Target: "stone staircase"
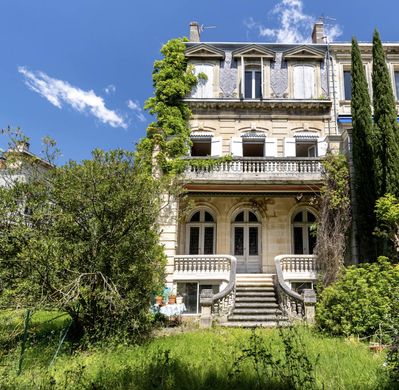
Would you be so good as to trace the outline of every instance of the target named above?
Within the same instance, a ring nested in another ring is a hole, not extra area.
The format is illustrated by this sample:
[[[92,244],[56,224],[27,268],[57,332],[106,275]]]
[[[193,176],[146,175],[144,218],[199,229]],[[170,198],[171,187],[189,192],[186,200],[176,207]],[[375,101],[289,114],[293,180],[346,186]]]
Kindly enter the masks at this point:
[[[228,317],[227,322],[222,323],[221,326],[232,327],[245,327],[249,328],[256,327],[274,327],[288,324],[288,318],[284,316],[278,305],[273,285],[272,274],[237,274],[236,279],[236,297],[234,309]]]

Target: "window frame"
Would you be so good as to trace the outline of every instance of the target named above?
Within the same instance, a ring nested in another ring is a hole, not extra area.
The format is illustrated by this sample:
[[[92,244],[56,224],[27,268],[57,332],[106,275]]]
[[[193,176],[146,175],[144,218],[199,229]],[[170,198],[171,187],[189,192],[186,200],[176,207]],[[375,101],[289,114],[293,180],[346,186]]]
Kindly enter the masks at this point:
[[[292,238],[291,250],[292,254],[303,255],[311,255],[314,253],[310,253],[309,242],[309,230],[310,226],[317,222],[318,215],[314,210],[307,207],[302,207],[295,209],[291,216],[291,240]],[[295,228],[298,227],[302,229],[302,253],[295,253]],[[295,217],[300,213],[306,213],[306,219],[300,222],[294,221]],[[315,222],[310,222],[308,217],[308,213],[311,213],[315,218]]]
[[[216,240],[217,236],[216,232],[217,224],[215,216],[213,211],[207,208],[200,208],[196,209],[192,212],[187,220],[186,227],[186,239],[185,252],[187,256],[194,255],[216,255]],[[198,254],[190,254],[191,230],[192,227],[199,227],[199,239]],[[211,254],[204,254],[205,242],[205,230],[208,226],[213,228],[213,246]],[[191,222],[192,217],[198,212],[200,212],[200,221]],[[206,212],[210,214],[213,218],[213,222],[205,221],[205,214]]]
[[[298,66],[309,66],[313,67],[314,82],[313,97],[311,98],[307,98],[304,100],[311,100],[318,99],[321,94],[322,96],[321,79],[321,69],[319,60],[309,60],[305,59],[301,60],[295,59],[296,60],[287,58],[288,72],[288,86],[289,84],[288,92],[288,96],[292,99],[301,99],[295,97],[294,91],[295,87],[295,77],[294,72],[295,72],[294,68]]]

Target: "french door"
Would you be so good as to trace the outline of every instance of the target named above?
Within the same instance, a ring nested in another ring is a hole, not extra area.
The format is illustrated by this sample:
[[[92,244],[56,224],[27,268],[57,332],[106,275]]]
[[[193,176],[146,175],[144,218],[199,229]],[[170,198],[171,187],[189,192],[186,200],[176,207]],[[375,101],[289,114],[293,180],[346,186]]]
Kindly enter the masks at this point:
[[[237,272],[242,273],[257,273],[261,271],[260,263],[261,265],[260,250],[260,226],[257,224],[235,224],[233,226],[233,253],[237,260]]]

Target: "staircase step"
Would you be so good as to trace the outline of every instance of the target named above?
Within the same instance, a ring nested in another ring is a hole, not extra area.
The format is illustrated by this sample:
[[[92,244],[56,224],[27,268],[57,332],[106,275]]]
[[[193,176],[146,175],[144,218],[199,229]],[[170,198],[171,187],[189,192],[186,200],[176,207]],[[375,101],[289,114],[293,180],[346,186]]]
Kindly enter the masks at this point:
[[[262,302],[264,301],[254,302],[251,301],[247,302],[243,302],[239,301],[238,303],[236,300],[235,308],[239,309],[240,308],[252,308],[250,307],[257,308],[279,308],[279,305],[276,303],[271,301],[269,302]]]
[[[265,292],[266,291],[274,291],[274,286],[255,285],[244,285],[246,286],[240,285],[236,285],[236,291],[261,291]]]
[[[274,284],[273,283],[257,282],[246,282],[244,283],[240,282],[236,282],[236,287],[240,288],[253,287],[270,288],[274,288]]]
[[[287,321],[287,317],[282,315],[268,314],[233,314],[228,317],[228,321],[253,321],[264,322],[273,321],[277,322],[282,321]]]
[[[287,321],[270,321],[266,322],[256,321],[242,321],[238,322],[231,321],[227,322],[220,323],[220,326],[227,327],[234,327],[249,328],[253,328],[260,327],[269,328],[283,326],[290,326],[291,324]]]
[[[239,315],[243,314],[247,315],[255,315],[262,314],[269,315],[281,315],[282,311],[277,307],[278,308],[257,308],[250,307],[248,308],[234,308],[232,315]]]
[[[276,298],[274,294],[269,294],[263,293],[262,295],[258,294],[253,294],[255,295],[249,294],[244,295],[246,296],[236,295],[236,302],[276,302]]]

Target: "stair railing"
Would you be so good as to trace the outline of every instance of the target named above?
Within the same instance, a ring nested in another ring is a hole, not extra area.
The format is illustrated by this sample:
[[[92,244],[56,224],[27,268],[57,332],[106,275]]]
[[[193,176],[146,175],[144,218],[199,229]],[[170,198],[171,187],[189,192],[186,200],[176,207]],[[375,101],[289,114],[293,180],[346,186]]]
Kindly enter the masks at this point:
[[[216,294],[215,295],[211,289],[206,289],[202,290],[200,298],[201,310],[201,316],[200,323],[201,327],[211,327],[213,318],[217,317],[222,318],[227,317],[231,312],[235,303],[236,270],[237,264],[237,260],[234,256],[228,255],[224,255],[223,258],[227,259],[230,263],[230,271],[228,284],[223,290]]]

